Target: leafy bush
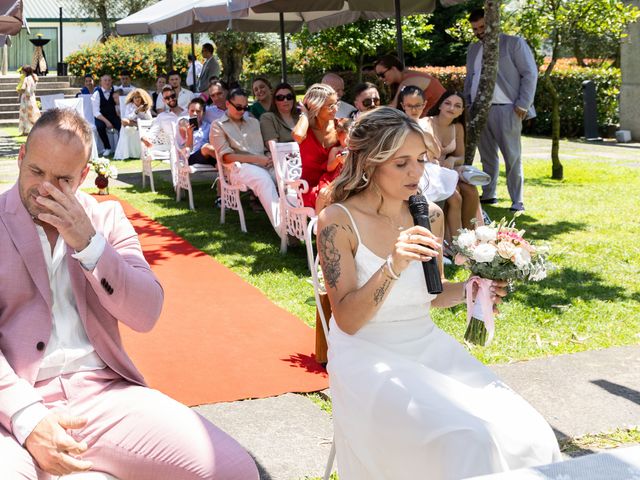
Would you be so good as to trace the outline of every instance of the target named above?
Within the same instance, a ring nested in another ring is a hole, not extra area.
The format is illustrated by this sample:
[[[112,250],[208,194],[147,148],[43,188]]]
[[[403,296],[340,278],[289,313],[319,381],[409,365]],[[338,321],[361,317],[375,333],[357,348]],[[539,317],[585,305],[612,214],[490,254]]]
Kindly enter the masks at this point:
[[[99,76],[105,74],[116,76],[125,68],[130,71],[132,80],[140,80],[153,81],[158,74],[165,72],[166,56],[166,51],[164,43],[142,41],[129,37],[110,38],[106,43],[96,43],[82,48],[66,57],[70,74],[80,76],[90,73]],[[184,76],[187,71],[187,56],[191,51],[189,45],[175,44],[174,49],[174,68]]]

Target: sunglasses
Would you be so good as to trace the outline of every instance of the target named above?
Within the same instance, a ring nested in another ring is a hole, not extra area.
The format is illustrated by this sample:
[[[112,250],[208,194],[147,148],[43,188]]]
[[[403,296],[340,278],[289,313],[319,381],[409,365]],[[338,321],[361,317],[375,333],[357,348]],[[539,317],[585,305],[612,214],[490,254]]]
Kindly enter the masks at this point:
[[[380,98],[367,98],[361,101],[364,107],[369,108],[373,106],[379,106],[380,104]]]
[[[249,110],[249,106],[247,105],[236,105],[233,103],[229,101],[229,104],[233,106],[237,111],[247,111]]]
[[[391,68],[387,68],[385,71],[381,72],[377,72],[376,74],[378,78],[383,79],[385,79],[384,78],[386,74]]]
[[[289,93],[287,95],[283,94],[275,95],[275,100],[280,101],[291,101],[295,98],[293,94]]]
[[[177,95],[175,94],[170,94],[172,95],[164,96],[163,95],[163,99],[166,100],[173,100],[177,99]]]

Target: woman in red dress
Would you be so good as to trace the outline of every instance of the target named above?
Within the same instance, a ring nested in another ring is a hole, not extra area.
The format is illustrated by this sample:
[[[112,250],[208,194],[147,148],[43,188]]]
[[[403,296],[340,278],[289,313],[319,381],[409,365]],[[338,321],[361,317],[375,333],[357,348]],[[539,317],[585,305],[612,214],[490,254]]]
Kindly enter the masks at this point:
[[[307,91],[300,105],[300,117],[292,132],[292,137],[300,146],[302,169],[301,178],[308,182],[309,189],[303,196],[304,205],[315,209],[317,196],[322,187],[319,183],[324,174],[328,172],[327,165],[331,149],[338,144],[338,136],[335,124],[335,116],[338,106],[337,94],[333,88],[324,84],[314,84]]]

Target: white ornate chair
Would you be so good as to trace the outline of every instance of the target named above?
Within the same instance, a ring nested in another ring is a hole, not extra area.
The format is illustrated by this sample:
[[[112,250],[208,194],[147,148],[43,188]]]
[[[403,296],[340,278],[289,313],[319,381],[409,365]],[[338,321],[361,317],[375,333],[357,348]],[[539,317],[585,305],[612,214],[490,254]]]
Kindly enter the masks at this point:
[[[220,223],[225,224],[226,209],[238,211],[240,221],[241,231],[245,233],[247,232],[246,222],[240,196],[241,191],[247,191],[248,187],[242,183],[234,182],[231,174],[233,169],[239,167],[238,163],[225,164],[221,155],[216,149],[216,158],[218,170],[218,176],[217,180],[219,185],[220,201]]]
[[[75,111],[82,116],[85,117],[84,99],[80,97],[76,97],[72,98],[54,98],[54,106],[57,108],[65,108],[70,109]],[[96,135],[93,136],[92,151],[91,158],[94,160],[98,158],[98,150],[96,140]],[[95,130],[95,125],[91,122],[89,122],[93,130]]]
[[[97,132],[95,125],[95,120],[93,114],[93,109],[91,97],[93,97],[89,94],[81,94],[76,97],[82,99],[83,111],[83,115],[85,119],[89,124],[92,130],[94,138],[94,146],[92,150],[92,159],[98,159],[98,152],[102,152],[104,148],[103,144]]]
[[[215,172],[214,166],[207,164],[199,164],[189,165],[190,150],[188,148],[182,149],[175,146],[174,151],[171,156],[172,162],[175,157],[175,163],[174,167],[176,174],[174,187],[176,192],[176,201],[181,201],[183,190],[188,192],[188,196],[189,206],[191,210],[195,210],[193,198],[191,179],[191,175],[200,172]]]
[[[312,283],[314,290],[314,295],[318,313],[328,346],[329,344],[329,336],[328,319],[326,319],[323,308],[321,306],[320,293],[324,291],[324,286],[321,282],[319,276],[319,255],[314,254],[313,241],[313,237],[317,229],[317,217],[312,217],[307,226],[304,237],[307,254],[308,265],[311,275]],[[336,452],[335,439],[333,439],[331,448],[325,469],[323,480],[329,480],[335,459]]]
[[[149,181],[152,193],[155,192],[153,173],[153,162],[160,161],[170,162],[170,154],[171,146],[169,145],[155,145],[149,148],[141,139],[149,135],[148,133],[152,126],[154,120],[138,120],[138,132],[140,140],[142,169],[142,187],[146,188],[146,177],[149,177]]]
[[[306,181],[300,178],[302,170],[300,151],[297,142],[278,143],[272,140],[269,145],[276,175],[280,203],[281,253],[286,253],[288,236],[296,237],[301,241],[305,240],[309,219],[315,217],[314,209],[304,206],[302,194],[308,192],[308,185]]]

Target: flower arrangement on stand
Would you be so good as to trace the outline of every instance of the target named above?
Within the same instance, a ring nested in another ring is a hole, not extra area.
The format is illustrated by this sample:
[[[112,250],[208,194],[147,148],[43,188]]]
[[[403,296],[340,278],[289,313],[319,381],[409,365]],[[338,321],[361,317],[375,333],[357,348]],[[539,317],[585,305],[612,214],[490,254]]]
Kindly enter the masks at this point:
[[[97,176],[95,180],[95,184],[98,189],[98,195],[108,195],[108,190],[109,178],[116,179],[118,174],[116,166],[112,165],[108,158],[101,157],[95,160],[91,160],[90,163]]]
[[[548,259],[549,249],[545,246],[534,246],[524,238],[525,231],[516,229],[515,219],[520,213],[516,213],[511,221],[507,222],[504,218],[499,223],[493,222],[486,226],[479,226],[475,230],[461,229],[458,236],[453,239],[454,260],[457,265],[466,266],[473,273],[466,285],[467,309],[467,326],[464,339],[471,343],[486,346],[492,341],[494,333],[494,315],[490,289],[492,280],[506,281],[511,289],[515,281],[540,281],[546,277],[549,266]]]

